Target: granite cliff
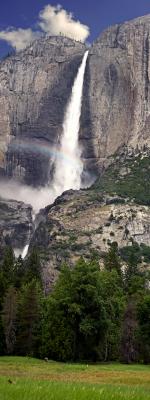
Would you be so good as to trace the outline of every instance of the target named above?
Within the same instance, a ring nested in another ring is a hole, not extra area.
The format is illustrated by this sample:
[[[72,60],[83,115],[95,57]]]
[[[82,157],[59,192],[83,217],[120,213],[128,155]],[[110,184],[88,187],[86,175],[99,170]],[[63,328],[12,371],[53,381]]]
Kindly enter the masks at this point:
[[[99,171],[108,163],[109,156],[115,153],[124,144],[135,147],[137,145],[142,146],[144,142],[150,145],[149,133],[150,125],[150,15],[122,24],[111,27],[102,33],[92,46],[89,53],[88,63],[88,67],[86,72],[84,94],[83,108],[81,118],[81,130],[80,135],[83,145],[83,156],[87,159],[86,164]]]
[[[0,63],[0,159],[1,175],[17,178],[20,181],[37,186],[42,185],[48,182],[52,169],[53,160],[55,155],[55,148],[58,142],[62,132],[62,126],[65,109],[70,95],[73,82],[86,47],[82,44],[63,37],[51,37],[41,39],[36,41],[26,49],[16,55],[9,57]]]
[[[36,41],[23,51],[2,61],[0,65],[0,159],[1,175],[12,176],[28,184],[43,185],[49,180],[53,170],[53,164],[55,149],[60,139],[64,114],[71,91],[72,84],[85,49],[85,45],[63,37],[47,37]],[[124,144],[135,147],[144,143],[150,144],[149,137],[150,113],[150,15],[122,24],[108,28],[93,44],[90,49],[85,76],[82,111],[81,116],[80,141],[85,169],[99,174],[109,162],[109,156],[113,154]]]
[[[84,170],[97,178],[96,183],[90,189],[66,192],[51,205],[40,212],[35,221],[36,230],[33,225],[30,207],[18,202],[0,201],[2,248],[8,239],[14,247],[23,247],[32,235],[29,252],[35,244],[40,250],[45,290],[49,290],[55,280],[63,262],[67,262],[72,265],[81,256],[87,257],[96,256],[101,261],[110,244],[115,240],[121,249],[133,243],[149,246],[150,224],[150,188],[149,181],[150,159],[150,141],[149,137],[150,121],[150,15],[126,23],[109,28],[90,46],[85,75],[79,137],[84,165]],[[53,164],[57,147],[61,137],[63,119],[74,79],[86,48],[84,44],[62,37],[47,37],[36,41],[23,51],[0,62],[0,173],[1,179],[9,177],[29,185],[42,186],[50,180],[53,174]]]

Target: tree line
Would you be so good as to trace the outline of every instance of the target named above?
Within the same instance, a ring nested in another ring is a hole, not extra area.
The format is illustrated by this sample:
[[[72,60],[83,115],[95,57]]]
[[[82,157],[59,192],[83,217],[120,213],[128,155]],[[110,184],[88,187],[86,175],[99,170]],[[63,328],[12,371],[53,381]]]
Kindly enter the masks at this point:
[[[8,354],[13,355],[25,355],[43,358],[47,357],[51,359],[63,361],[121,361],[126,363],[137,362],[150,363],[150,273],[147,268],[141,268],[133,254],[128,260],[128,264],[123,269],[116,243],[113,243],[105,256],[104,263],[100,268],[98,260],[93,258],[88,262],[81,258],[72,269],[68,264],[62,266],[58,279],[52,291],[48,295],[44,295],[41,273],[40,259],[37,250],[34,248],[27,260],[23,261],[21,257],[15,259],[12,249],[7,247],[0,263],[0,355]]]

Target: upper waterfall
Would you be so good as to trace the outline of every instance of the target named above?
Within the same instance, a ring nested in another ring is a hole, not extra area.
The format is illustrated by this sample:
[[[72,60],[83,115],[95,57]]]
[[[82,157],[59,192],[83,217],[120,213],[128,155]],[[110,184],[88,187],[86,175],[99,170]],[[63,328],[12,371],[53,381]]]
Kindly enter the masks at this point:
[[[80,126],[80,119],[82,102],[82,98],[84,78],[85,71],[88,54],[87,50],[84,55],[73,84],[71,95],[67,105],[64,117],[64,121],[62,127],[62,134],[59,147],[56,152],[56,158],[54,162],[54,174],[52,182],[45,186],[38,189],[23,185],[13,180],[1,183],[0,192],[3,193],[4,198],[16,199],[22,201],[27,200],[32,206],[35,214],[42,208],[54,202],[54,200],[66,190],[73,189],[80,189],[81,183],[81,177],[83,169],[83,164],[81,158],[81,149],[79,145],[78,138]],[[23,255],[26,254],[27,244],[23,251]]]
[[[73,85],[72,90],[71,96],[68,104],[64,118],[63,127],[63,132],[60,145],[59,157],[57,157],[55,165],[55,170],[53,182],[56,197],[66,190],[71,189],[80,189],[81,183],[81,176],[83,169],[83,164],[81,160],[81,151],[78,140],[78,137],[80,125],[80,120],[82,101],[82,97],[84,78],[85,71],[88,54],[88,51],[86,51],[83,58]]]

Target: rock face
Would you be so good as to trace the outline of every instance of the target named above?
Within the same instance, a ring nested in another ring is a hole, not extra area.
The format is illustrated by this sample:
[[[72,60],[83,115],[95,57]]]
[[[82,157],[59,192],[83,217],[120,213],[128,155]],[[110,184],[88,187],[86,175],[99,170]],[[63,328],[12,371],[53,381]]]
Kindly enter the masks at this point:
[[[73,82],[86,47],[82,44],[63,37],[51,37],[38,40],[26,49],[18,54],[8,58],[0,63],[0,159],[1,175],[6,175],[17,178],[28,184],[38,185],[42,185],[48,181],[52,168],[53,161],[55,156],[55,147],[58,142],[62,132],[62,123],[67,103],[70,96]]]
[[[42,185],[48,181],[53,171],[53,161],[55,157],[55,149],[62,133],[62,124],[67,103],[71,92],[71,88],[85,49],[85,45],[63,37],[49,37],[37,40],[26,49],[18,54],[8,58],[0,63],[0,171],[2,175],[14,176],[27,184]],[[109,156],[113,154],[123,145],[133,146],[146,144],[150,145],[149,133],[150,119],[150,15],[120,25],[116,25],[107,29],[95,42],[90,49],[85,75],[80,135],[80,141],[86,170],[100,173],[109,161]]]
[[[130,245],[134,242],[139,244],[144,243],[149,245],[150,229],[150,218],[149,207],[142,205],[138,205],[131,201],[116,196],[112,196],[96,193],[93,189],[88,190],[72,191],[66,192],[55,201],[54,205],[46,208],[39,217],[40,221],[39,225],[33,236],[31,243],[31,247],[36,245],[40,251],[42,265],[43,277],[45,285],[45,290],[49,290],[56,279],[62,264],[66,261],[69,265],[73,265],[82,256],[86,259],[97,256],[100,261],[102,256],[106,252],[107,252],[111,243],[117,241],[119,248]]]
[[[32,226],[31,208],[19,202],[0,200],[0,246],[3,247],[6,242],[10,242],[14,248],[23,248],[31,236],[30,252],[35,244],[40,250],[45,286],[45,290],[49,290],[56,278],[63,262],[73,265],[80,256],[87,258],[97,255],[100,259],[112,241],[116,241],[120,248],[133,242],[149,244],[150,230],[150,215],[149,211],[150,187],[146,183],[149,176],[149,151],[145,155],[148,159],[143,160],[145,148],[150,149],[150,15],[126,23],[109,28],[97,39],[90,49],[85,74],[80,129],[79,136],[84,162],[84,170],[99,175],[111,162],[111,169],[117,162],[117,156],[123,154],[123,161],[116,170],[109,171],[102,183],[90,189],[77,192],[67,192],[57,199],[54,204],[41,211],[36,221],[38,227],[32,236]],[[0,177],[13,177],[29,185],[41,186],[48,182],[53,172],[55,155],[62,132],[62,124],[74,79],[86,48],[85,45],[63,37],[47,37],[34,42],[25,50],[14,56],[8,58],[0,63]],[[133,160],[133,165],[126,163],[123,147],[131,152],[130,156],[138,154],[137,145],[143,149],[140,160]],[[138,190],[132,190],[134,181],[139,186],[139,176],[142,190],[148,205],[144,205],[143,199]]]
[[[125,144],[129,146],[143,145],[144,142],[150,145],[150,44],[150,15],[120,25],[116,25],[107,29],[95,42],[91,48],[89,53],[88,62],[85,79],[84,94],[84,99],[81,120],[81,127],[80,136],[83,146],[83,157],[87,160],[85,164],[92,169],[101,170],[107,163],[108,157],[117,151],[121,146]]]
[[[13,200],[4,200],[0,199],[0,254],[2,251],[4,246],[11,245],[15,249],[22,250],[29,240],[33,232],[32,216],[31,212],[32,210],[30,206],[26,205],[22,202],[18,202]]]

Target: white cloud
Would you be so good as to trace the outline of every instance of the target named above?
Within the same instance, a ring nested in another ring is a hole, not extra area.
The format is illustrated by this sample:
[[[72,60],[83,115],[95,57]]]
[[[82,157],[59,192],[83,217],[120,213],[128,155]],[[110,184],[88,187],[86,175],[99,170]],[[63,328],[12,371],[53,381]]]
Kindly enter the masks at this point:
[[[23,49],[27,46],[35,39],[38,37],[39,37],[39,32],[33,32],[32,29],[24,29],[20,28],[16,30],[14,29],[8,29],[4,31],[0,31],[0,39],[4,40],[8,43],[14,48],[18,51]]]
[[[29,45],[33,40],[41,36],[43,32],[49,35],[58,35],[62,34],[66,36],[76,40],[80,40],[84,42],[90,34],[89,27],[83,24],[79,21],[74,20],[73,14],[68,12],[59,5],[55,6],[47,5],[39,14],[39,20],[37,23],[40,29],[41,30],[34,31],[30,28],[26,29],[18,28],[20,29],[15,29],[9,28],[0,32],[0,40],[4,40],[8,43],[14,48],[18,51],[23,49]]]
[[[67,11],[63,9],[60,5],[55,6],[47,5],[40,13],[39,15],[40,19],[39,25],[42,30],[48,34],[53,35],[59,35],[60,33],[64,35],[73,39],[80,40],[84,42],[89,35],[90,31],[88,26],[84,25],[79,21],[75,21],[72,13],[67,13]]]

